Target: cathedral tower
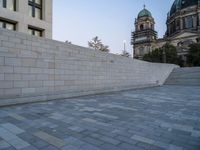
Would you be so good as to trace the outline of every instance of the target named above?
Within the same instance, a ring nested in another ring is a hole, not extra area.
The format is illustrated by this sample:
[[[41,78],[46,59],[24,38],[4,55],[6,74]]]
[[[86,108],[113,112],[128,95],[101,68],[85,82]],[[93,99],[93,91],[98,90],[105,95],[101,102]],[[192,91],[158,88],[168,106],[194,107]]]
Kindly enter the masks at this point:
[[[152,16],[151,12],[146,9],[144,5],[144,9],[143,10],[139,12],[138,16],[135,20],[135,32],[132,33],[132,43],[134,51],[134,57],[137,58],[142,59],[143,56],[151,51],[152,51],[152,44],[157,38],[157,33],[155,30],[155,24],[154,19]]]

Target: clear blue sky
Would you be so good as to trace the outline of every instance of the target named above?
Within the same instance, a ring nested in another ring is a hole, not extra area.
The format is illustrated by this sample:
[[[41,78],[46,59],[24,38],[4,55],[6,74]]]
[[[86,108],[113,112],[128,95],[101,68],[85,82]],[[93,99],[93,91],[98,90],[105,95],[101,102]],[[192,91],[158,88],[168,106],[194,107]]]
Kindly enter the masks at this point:
[[[144,3],[146,4],[146,8],[150,11],[155,19],[156,24],[156,28],[159,37],[163,37],[166,30],[166,25],[165,25],[167,14],[174,0],[53,0],[53,39],[60,41],[70,41],[74,44],[82,46],[87,47],[87,42],[96,36],[99,36],[103,43],[109,46],[111,50],[111,53],[121,53],[123,46],[123,41],[126,40],[127,42],[127,51],[132,52],[132,46],[130,46],[131,32],[134,31],[134,21],[138,14],[143,8]]]

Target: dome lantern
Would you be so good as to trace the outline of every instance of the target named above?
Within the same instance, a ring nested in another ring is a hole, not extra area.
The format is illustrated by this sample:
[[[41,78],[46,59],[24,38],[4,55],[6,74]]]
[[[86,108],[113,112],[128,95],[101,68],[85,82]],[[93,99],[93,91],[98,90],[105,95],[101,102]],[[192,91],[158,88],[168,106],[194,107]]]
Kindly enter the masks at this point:
[[[150,11],[146,9],[146,8],[145,4],[143,10],[140,11],[138,15],[138,18],[145,17],[152,17],[152,15]]]

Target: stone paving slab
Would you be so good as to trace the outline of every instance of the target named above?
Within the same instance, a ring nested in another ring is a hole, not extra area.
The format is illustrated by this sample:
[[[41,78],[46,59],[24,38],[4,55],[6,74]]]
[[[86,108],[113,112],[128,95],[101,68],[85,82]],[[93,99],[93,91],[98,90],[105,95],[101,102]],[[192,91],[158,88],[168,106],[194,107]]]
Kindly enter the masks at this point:
[[[9,114],[9,116],[14,117],[12,118],[16,119],[20,121],[25,120],[25,118],[17,114],[12,113],[14,114]]]
[[[196,86],[164,86],[160,87],[114,93],[90,96],[46,102],[6,107],[0,108],[0,150],[87,150],[200,150],[200,87]]]
[[[58,148],[60,148],[64,146],[65,144],[66,143],[62,140],[58,138],[53,136],[41,131],[37,132],[33,134],[38,137],[39,138],[40,138],[45,141],[52,145],[53,145]]]
[[[7,142],[2,140],[1,142],[0,140],[0,149],[5,149],[11,146],[7,143]]]
[[[6,123],[4,124],[0,124],[0,126],[8,130],[14,134],[19,134],[24,132],[25,131],[21,129],[14,125],[10,123]]]

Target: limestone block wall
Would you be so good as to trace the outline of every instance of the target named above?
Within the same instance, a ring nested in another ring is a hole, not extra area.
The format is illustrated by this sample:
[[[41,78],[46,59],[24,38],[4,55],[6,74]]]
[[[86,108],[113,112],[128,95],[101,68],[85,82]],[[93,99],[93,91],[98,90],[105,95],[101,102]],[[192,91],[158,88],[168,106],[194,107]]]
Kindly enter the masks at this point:
[[[112,54],[109,54],[78,46],[68,44],[48,39],[36,37],[17,32],[0,29],[0,106],[19,103],[23,103],[55,99],[92,94],[130,89],[153,86],[162,85],[173,69],[178,66],[168,64],[162,64],[150,63],[123,57]]]

